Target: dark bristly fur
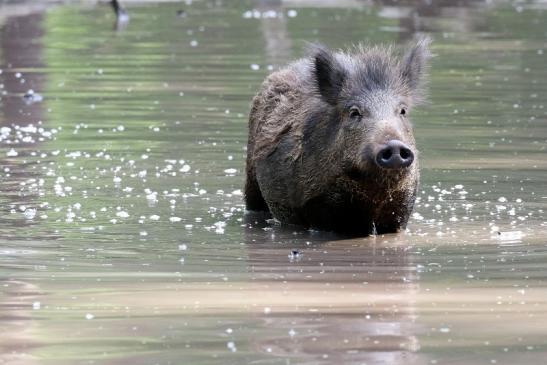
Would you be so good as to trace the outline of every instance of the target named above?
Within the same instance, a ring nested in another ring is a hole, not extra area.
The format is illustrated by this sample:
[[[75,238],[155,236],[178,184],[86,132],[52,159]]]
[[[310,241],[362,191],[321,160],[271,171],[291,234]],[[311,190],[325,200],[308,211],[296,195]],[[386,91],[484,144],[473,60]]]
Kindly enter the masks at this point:
[[[392,47],[372,47],[358,46],[347,52],[335,52],[318,45],[312,46],[309,57],[303,58],[272,74],[266,79],[253,101],[249,119],[249,135],[247,157],[245,196],[247,209],[269,211],[280,221],[312,228],[362,235],[370,234],[375,230],[379,233],[395,232],[405,227],[414,204],[419,174],[416,148],[408,112],[412,107],[424,100],[424,82],[429,54],[429,39],[423,38],[415,43],[400,57]],[[387,169],[379,167],[375,160],[380,147],[391,140],[399,140],[411,148],[415,156],[415,162],[405,169]]]

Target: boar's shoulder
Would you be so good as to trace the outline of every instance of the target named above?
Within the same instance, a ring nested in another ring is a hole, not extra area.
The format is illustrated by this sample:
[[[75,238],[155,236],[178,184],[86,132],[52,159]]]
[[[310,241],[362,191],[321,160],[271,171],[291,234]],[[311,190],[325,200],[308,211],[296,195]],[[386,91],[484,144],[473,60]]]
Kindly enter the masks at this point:
[[[253,154],[257,159],[272,154],[285,136],[290,135],[293,142],[293,147],[289,154],[293,160],[297,160],[301,154],[302,131],[304,121],[309,111],[318,100],[313,91],[312,83],[310,81],[309,60],[302,60],[294,63],[285,68],[270,75],[263,83],[260,90],[253,99],[249,122],[250,131],[253,140],[249,148],[253,148]]]

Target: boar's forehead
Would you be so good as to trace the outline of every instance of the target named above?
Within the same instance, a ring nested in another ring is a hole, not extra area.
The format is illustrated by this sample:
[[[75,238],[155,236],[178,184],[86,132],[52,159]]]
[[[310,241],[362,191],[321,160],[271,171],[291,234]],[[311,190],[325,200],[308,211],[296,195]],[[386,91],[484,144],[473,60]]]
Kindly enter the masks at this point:
[[[347,73],[346,86],[344,91],[347,97],[355,97],[367,102],[377,103],[381,98],[386,99],[400,99],[409,95],[409,91],[403,80],[399,65],[389,53],[385,52],[374,52],[353,56],[343,55],[342,62]]]
[[[395,110],[400,104],[405,102],[405,98],[389,90],[385,90],[379,89],[380,90],[368,91],[359,96],[359,103],[366,109],[372,118],[379,119],[389,118],[392,117]]]

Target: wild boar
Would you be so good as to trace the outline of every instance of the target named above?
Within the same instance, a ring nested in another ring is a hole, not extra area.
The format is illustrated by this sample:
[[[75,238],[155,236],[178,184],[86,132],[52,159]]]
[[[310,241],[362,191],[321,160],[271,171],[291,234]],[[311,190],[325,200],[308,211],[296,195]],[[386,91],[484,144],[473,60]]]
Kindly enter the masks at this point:
[[[428,38],[422,38],[412,43],[402,55],[391,46],[357,46],[347,51],[334,51],[320,45],[311,46],[309,55],[268,76],[253,100],[250,113],[246,168],[245,198],[247,210],[269,211],[278,221],[314,229],[333,231],[355,235],[391,233],[405,228],[414,205],[419,178],[418,153],[409,116],[413,108],[424,100],[424,87],[430,55]]]

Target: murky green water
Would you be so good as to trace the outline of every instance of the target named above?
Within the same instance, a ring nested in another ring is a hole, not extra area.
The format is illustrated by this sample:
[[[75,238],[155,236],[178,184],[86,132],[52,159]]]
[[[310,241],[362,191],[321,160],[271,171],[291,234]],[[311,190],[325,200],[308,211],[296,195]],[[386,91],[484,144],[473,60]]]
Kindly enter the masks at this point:
[[[128,4],[131,22],[116,32],[113,15],[106,5],[43,6],[38,3],[0,7],[0,364],[544,364],[547,354],[547,7],[543,2],[509,3],[462,1],[460,7],[416,5],[405,1],[397,6],[348,1],[313,8],[313,2],[288,1],[269,8],[256,3],[196,1],[192,4]],[[267,223],[259,216],[245,215],[242,200],[247,114],[251,98],[269,69],[301,55],[305,41],[318,40],[335,47],[363,41],[403,43],[415,33],[428,33],[434,37],[430,104],[414,115],[416,134],[421,153],[422,181],[419,201],[406,233],[349,240],[326,233],[295,231]],[[22,98],[32,88],[40,97]]]

